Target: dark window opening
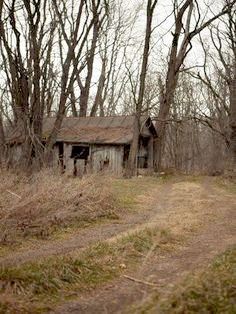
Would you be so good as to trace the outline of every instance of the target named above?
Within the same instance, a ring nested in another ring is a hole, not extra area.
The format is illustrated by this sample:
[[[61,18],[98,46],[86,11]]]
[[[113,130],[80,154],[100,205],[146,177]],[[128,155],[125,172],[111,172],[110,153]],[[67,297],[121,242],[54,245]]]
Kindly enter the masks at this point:
[[[140,141],[141,143],[140,144],[144,147],[148,147],[148,142],[149,144],[150,138],[148,137],[141,137]]]
[[[139,141],[139,150],[137,158],[137,164],[138,168],[148,168],[148,148],[149,138],[145,137],[141,137]]]
[[[64,154],[64,147],[63,142],[59,142],[58,144],[59,154],[59,158],[62,158]]]
[[[124,169],[127,165],[129,157],[130,149],[130,145],[125,145],[124,148],[123,163],[123,164]]]
[[[89,155],[89,147],[81,146],[72,146],[72,152],[70,157],[76,159],[83,159],[87,160]]]
[[[138,156],[138,168],[148,168],[148,160],[147,156]]]

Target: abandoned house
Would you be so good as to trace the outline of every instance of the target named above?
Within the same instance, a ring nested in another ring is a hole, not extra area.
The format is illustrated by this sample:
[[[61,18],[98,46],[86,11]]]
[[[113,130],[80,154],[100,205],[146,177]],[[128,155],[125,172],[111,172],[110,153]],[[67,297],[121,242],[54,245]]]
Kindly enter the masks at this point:
[[[97,172],[107,170],[116,175],[122,175],[127,163],[131,144],[133,137],[134,116],[115,116],[111,117],[84,117],[80,118],[70,117],[65,117],[59,130],[53,152],[53,165],[61,167],[65,172],[72,172],[76,175],[81,175],[87,172]],[[150,117],[142,117],[141,126],[141,132],[139,142],[139,147],[137,159],[137,168],[143,171],[152,171],[153,167],[153,149],[154,141],[157,136],[155,128]],[[43,125],[43,142],[47,139],[54,125],[55,118],[45,118]],[[16,153],[14,155],[16,159],[20,154],[20,143],[15,143],[14,148]]]

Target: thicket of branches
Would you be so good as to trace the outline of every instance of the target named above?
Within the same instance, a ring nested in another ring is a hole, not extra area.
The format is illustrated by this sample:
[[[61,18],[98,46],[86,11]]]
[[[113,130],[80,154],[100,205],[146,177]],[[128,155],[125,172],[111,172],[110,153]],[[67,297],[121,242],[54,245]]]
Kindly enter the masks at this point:
[[[17,130],[25,140],[22,166],[29,167],[34,159],[34,165],[40,166],[49,160],[51,151],[64,116],[104,116],[120,114],[134,114],[136,118],[134,127],[135,133],[129,159],[129,172],[131,176],[135,171],[135,164],[141,115],[151,115],[156,123],[158,135],[155,151],[155,169],[170,168],[190,173],[194,171],[217,173],[227,169],[233,172],[236,166],[236,0],[222,0],[213,7],[210,0],[202,2],[197,0],[172,1],[163,9],[166,2],[154,0],[136,1],[128,7],[124,0],[31,0],[0,0],[0,163],[6,160],[7,141],[11,130]],[[56,116],[55,125],[44,146],[42,144],[42,125],[44,116]]]

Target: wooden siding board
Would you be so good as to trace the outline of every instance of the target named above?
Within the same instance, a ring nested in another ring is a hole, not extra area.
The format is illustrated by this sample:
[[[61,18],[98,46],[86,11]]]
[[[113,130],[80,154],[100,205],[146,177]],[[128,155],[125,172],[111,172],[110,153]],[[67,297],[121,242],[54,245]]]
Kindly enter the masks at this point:
[[[124,150],[123,146],[101,145],[93,145],[91,148],[91,154],[92,168],[94,172],[98,172],[102,170],[107,170],[112,173],[116,175],[121,175],[123,170],[122,166],[123,160],[123,154]],[[109,164],[105,166],[104,162],[106,161],[109,160]]]
[[[66,172],[70,172],[72,175],[74,168],[74,159],[71,158],[70,155],[71,157],[72,148],[72,144],[69,144],[65,143],[64,146],[64,160],[66,168]]]
[[[154,163],[154,142],[153,137],[150,137],[148,145],[148,167],[152,169],[153,169]]]

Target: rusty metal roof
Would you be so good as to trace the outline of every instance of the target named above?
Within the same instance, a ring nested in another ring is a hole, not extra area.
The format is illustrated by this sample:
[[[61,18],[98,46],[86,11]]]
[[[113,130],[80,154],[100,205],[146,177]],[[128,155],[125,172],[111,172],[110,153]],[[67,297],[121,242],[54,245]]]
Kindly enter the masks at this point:
[[[128,144],[132,142],[133,136],[133,132],[134,116],[113,116],[111,117],[66,117],[64,118],[60,129],[57,135],[57,141],[77,143],[100,144]],[[44,118],[43,127],[43,138],[47,139],[51,132],[55,122],[56,117],[48,117]],[[150,117],[142,117],[142,124],[144,125],[149,120],[150,125]],[[149,125],[143,129],[143,135],[150,136],[148,132]],[[152,121],[151,123],[153,128]]]

